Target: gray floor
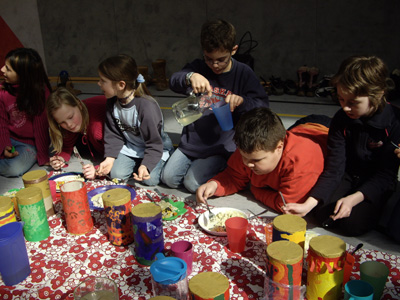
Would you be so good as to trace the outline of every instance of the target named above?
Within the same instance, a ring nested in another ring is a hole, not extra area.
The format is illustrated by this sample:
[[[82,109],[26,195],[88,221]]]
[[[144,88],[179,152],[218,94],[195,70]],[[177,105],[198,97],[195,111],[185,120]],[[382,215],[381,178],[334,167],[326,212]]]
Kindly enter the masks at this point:
[[[310,114],[323,114],[331,116],[338,110],[338,105],[331,100],[323,98],[309,98],[285,95],[270,97],[270,106],[272,110],[278,113],[281,117],[285,126],[288,127],[301,117]],[[175,145],[178,143],[182,127],[177,123],[172,114],[171,105],[184,96],[176,94],[169,90],[163,91],[157,91],[150,85],[150,90],[158,101],[163,112],[165,120],[165,129],[169,134]],[[374,231],[356,238],[351,238],[340,236],[345,242],[354,246],[362,242],[365,249],[377,250],[397,255],[400,255],[400,246],[392,241],[386,236],[376,231]],[[210,205],[221,207],[232,207],[241,209],[246,212],[249,209],[255,213],[260,212],[265,208],[263,204],[255,200],[249,191],[245,191],[238,194],[217,198],[210,200]],[[82,94],[78,96],[82,99],[99,94],[99,89],[96,84],[82,83],[75,83],[74,87],[82,91]],[[21,178],[6,178],[0,177],[0,195],[10,189],[23,187],[23,183]],[[164,193],[171,194],[186,198],[195,197],[184,190],[171,189],[161,184],[158,188]],[[308,229],[319,234],[324,234],[337,235],[322,228],[315,226],[312,220],[306,218],[308,225]],[[73,171],[80,172],[81,168],[79,163],[74,157],[65,171]],[[276,216],[275,212],[268,212],[262,216],[271,217]],[[32,169],[37,169],[40,167],[36,165]]]

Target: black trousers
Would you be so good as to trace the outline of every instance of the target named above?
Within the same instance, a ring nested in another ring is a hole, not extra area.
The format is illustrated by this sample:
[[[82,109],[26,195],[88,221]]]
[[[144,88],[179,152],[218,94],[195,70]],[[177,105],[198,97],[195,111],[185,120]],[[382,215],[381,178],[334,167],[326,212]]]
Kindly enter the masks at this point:
[[[349,217],[336,220],[330,228],[343,235],[350,236],[359,236],[373,229],[377,226],[381,213],[382,209],[389,195],[385,195],[377,202],[373,202],[368,199],[366,199],[354,207],[353,207]],[[313,210],[313,214],[317,221],[321,224],[330,216],[334,214],[334,209],[338,200],[350,194],[354,193],[361,184],[361,180],[357,177],[352,176],[346,173],[343,177],[340,184],[332,196],[329,202],[325,203],[321,203]]]

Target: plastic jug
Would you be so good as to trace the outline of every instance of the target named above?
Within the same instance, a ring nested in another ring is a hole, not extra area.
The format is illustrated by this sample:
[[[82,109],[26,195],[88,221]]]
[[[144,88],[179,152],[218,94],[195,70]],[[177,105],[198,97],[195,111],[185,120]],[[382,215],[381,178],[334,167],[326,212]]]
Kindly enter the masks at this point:
[[[188,300],[188,293],[187,266],[184,260],[176,257],[165,257],[161,252],[156,255],[157,260],[150,265],[150,270],[152,277],[152,290],[154,296],[169,296],[174,298],[178,300]]]
[[[184,99],[180,100],[176,102],[172,105],[172,110],[177,121],[183,126],[185,126],[196,121],[202,116],[203,112],[211,106],[212,102],[211,98],[207,95],[203,95],[197,96],[195,94],[191,94],[190,96]]]

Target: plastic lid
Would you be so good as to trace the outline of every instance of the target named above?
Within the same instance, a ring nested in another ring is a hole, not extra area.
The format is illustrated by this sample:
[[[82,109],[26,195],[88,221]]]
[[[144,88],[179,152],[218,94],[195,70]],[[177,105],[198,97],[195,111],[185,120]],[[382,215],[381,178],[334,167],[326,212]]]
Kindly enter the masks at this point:
[[[154,280],[159,283],[166,285],[170,284],[174,284],[180,281],[186,277],[187,266],[184,260],[174,257],[166,257],[161,253],[157,253],[156,256],[157,260],[150,265],[150,271]]]

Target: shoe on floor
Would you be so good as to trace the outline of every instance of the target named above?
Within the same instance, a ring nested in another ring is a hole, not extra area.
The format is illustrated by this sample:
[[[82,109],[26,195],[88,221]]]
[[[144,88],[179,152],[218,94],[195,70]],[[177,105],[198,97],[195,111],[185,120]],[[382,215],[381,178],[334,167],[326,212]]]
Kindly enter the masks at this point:
[[[292,79],[287,79],[284,83],[284,90],[285,94],[292,95],[296,95],[297,93],[297,86],[295,82],[296,81],[290,80]]]
[[[281,77],[276,77],[272,76],[270,79],[271,83],[271,91],[273,95],[283,95],[284,93],[284,82],[279,78]]]

